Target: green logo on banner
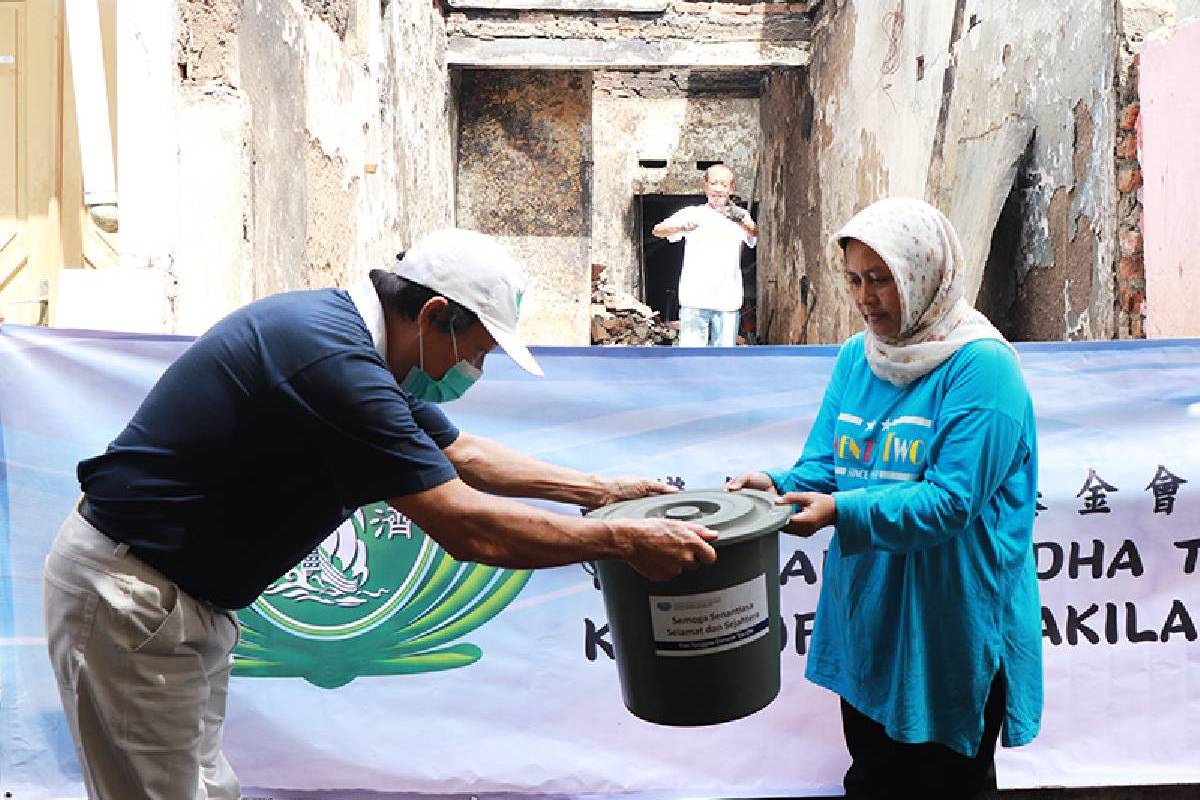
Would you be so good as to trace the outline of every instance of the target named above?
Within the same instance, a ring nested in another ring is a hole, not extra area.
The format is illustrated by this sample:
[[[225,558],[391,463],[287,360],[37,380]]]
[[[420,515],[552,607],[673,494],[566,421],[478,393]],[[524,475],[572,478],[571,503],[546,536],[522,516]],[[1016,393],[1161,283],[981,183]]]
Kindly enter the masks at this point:
[[[238,612],[243,634],[235,652],[234,675],[257,677],[301,677],[318,686],[335,689],[359,676],[409,674],[451,669],[472,664],[483,655],[476,645],[456,641],[490,620],[514,599],[528,581],[531,573],[457,562],[413,524],[382,502],[360,508],[297,566],[270,586],[251,606]]]

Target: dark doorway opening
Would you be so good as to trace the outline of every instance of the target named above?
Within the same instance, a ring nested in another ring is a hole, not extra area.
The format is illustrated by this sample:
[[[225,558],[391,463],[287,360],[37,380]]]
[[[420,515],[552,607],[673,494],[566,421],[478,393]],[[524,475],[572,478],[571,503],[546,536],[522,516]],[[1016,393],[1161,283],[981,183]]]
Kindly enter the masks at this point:
[[[1021,159],[991,237],[990,247],[975,305],[1009,341],[1029,340],[1026,321],[1029,314],[1019,301],[1019,279],[1023,254],[1022,249],[1027,208],[1026,198],[1038,190],[1039,174],[1033,165],[1034,140],[1031,138]]]
[[[674,321],[678,319],[678,286],[682,267],[685,244],[683,240],[675,244],[656,237],[651,232],[654,226],[682,208],[706,202],[704,195],[642,195],[637,197],[637,206],[640,211],[639,225],[641,270],[643,301],[659,314],[664,321]]]
[[[1017,291],[1017,272],[1022,220],[1021,197],[1015,186],[1005,202],[992,235],[990,248],[975,305],[1008,339],[1013,339],[1016,326],[1013,317]]]
[[[684,254],[684,241],[673,243],[656,237],[651,233],[654,226],[682,208],[706,202],[705,195],[674,195],[649,194],[637,196],[635,200],[641,273],[642,301],[659,313],[661,319],[668,322],[677,321],[679,316],[678,289]],[[742,320],[739,333],[750,343],[754,343],[754,312],[756,292],[756,249],[743,247],[741,257],[743,292]],[[752,216],[757,220],[757,203],[749,207]],[[745,201],[735,195],[734,200],[745,208]]]

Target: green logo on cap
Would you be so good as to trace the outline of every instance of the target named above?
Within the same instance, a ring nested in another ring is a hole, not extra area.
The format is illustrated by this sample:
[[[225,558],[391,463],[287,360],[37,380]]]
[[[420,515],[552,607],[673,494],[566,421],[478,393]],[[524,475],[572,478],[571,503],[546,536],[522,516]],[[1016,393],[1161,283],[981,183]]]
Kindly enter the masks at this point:
[[[382,502],[362,507],[291,571],[272,584],[251,606],[238,612],[243,634],[235,652],[234,675],[254,677],[301,677],[318,686],[335,689],[359,676],[425,673],[469,665],[483,657],[478,646],[456,641],[492,619],[518,595],[532,573],[457,562],[412,523]]]
[[[514,292],[514,300],[518,315],[520,314],[522,301],[523,301],[524,291],[523,289],[519,289]]]

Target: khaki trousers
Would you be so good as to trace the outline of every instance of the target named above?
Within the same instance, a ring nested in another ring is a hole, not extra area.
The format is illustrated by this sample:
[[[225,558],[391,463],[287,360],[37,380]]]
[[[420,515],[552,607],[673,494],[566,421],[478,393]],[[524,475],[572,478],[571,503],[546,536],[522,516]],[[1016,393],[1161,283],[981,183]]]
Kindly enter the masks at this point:
[[[72,736],[79,756],[89,797],[93,800],[237,800],[240,796],[238,781],[220,749],[232,652],[239,636],[236,614],[195,599],[94,528],[74,510],[61,527],[44,567],[44,610],[49,653]]]

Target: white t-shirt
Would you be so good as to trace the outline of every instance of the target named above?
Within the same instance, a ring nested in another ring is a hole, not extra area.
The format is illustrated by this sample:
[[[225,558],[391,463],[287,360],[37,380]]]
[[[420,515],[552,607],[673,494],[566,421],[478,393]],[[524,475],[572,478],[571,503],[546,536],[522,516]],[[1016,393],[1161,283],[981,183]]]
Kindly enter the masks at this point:
[[[663,223],[673,226],[694,222],[699,226],[694,230],[670,235],[667,240],[675,243],[686,236],[685,252],[679,286],[679,302],[681,306],[722,311],[735,311],[741,308],[743,297],[742,276],[740,267],[741,245],[756,246],[756,237],[749,235],[743,227],[706,203],[681,209],[666,219]]]

